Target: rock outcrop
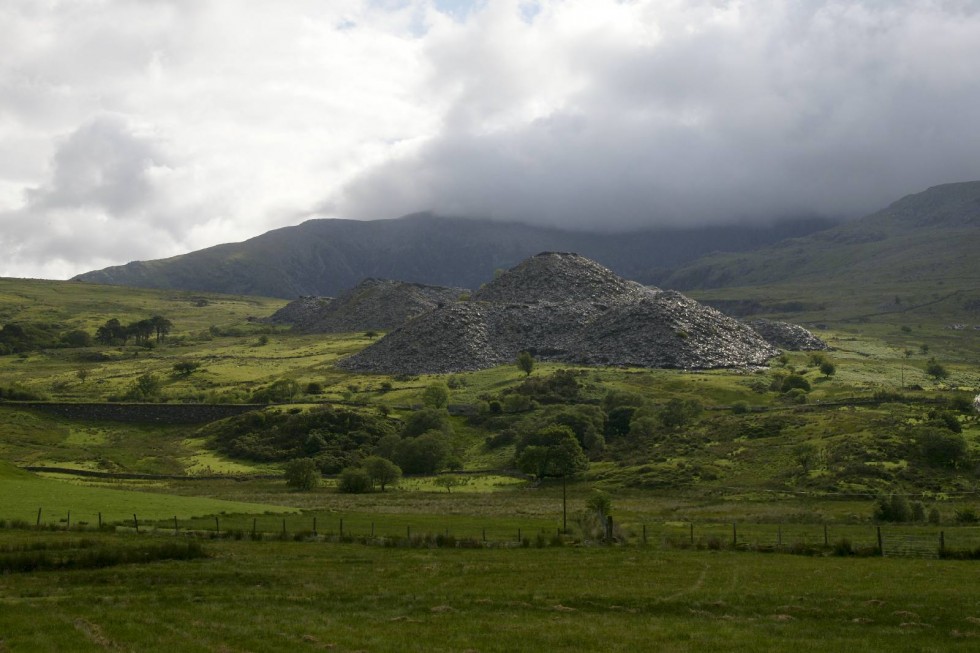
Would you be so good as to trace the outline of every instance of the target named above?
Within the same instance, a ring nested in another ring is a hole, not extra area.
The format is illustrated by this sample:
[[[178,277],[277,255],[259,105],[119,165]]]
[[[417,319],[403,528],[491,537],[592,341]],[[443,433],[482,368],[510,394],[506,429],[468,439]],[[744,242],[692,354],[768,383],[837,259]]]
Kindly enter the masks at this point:
[[[291,303],[273,315],[274,320],[278,314],[286,312],[297,331],[307,333],[345,332],[371,330],[390,330],[400,326],[410,319],[447,303],[455,302],[467,290],[460,288],[451,288],[373,278],[364,281],[331,301],[315,301],[321,298],[302,298]],[[287,312],[293,304],[301,304]]]
[[[785,322],[762,319],[757,319],[747,323],[768,342],[778,348],[793,351],[805,351],[826,350],[830,347],[822,340],[808,330],[801,326]]]
[[[543,253],[526,260],[472,295],[472,300],[448,304],[417,317],[366,349],[338,363],[340,367],[351,370],[393,373],[446,373],[487,368],[513,361],[520,351],[527,350],[539,359],[577,364],[679,368],[690,369],[760,365],[779,352],[748,326],[675,292],[655,290],[621,278],[595,262],[575,254]]]

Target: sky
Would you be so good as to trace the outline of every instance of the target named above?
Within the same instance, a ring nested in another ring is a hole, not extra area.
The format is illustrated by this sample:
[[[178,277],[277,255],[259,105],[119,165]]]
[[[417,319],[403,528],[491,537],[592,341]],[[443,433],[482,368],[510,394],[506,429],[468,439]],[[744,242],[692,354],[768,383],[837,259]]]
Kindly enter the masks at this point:
[[[247,238],[313,218],[386,219],[420,211],[597,230],[775,220],[807,215],[858,217],[935,184],[980,179],[980,0],[484,0],[0,0],[0,276],[61,279],[106,266],[173,255]]]

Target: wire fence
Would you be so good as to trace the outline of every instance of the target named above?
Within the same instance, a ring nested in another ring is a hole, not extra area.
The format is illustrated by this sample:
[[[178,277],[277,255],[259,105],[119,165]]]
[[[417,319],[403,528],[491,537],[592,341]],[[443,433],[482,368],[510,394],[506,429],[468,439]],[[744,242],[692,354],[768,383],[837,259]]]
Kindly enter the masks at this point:
[[[598,543],[670,549],[733,550],[810,554],[867,555],[910,558],[980,557],[980,525],[791,523],[645,521],[591,524],[569,523],[567,529],[549,519],[488,520],[475,516],[447,516],[410,514],[346,515],[336,514],[244,515],[221,515],[195,519],[141,520],[137,514],[123,520],[105,521],[101,513],[91,516],[74,515],[66,510],[60,518],[39,508],[35,521],[0,519],[0,528],[82,531],[90,530],[183,535],[212,538],[347,541],[382,544],[414,543],[441,546],[543,546]]]

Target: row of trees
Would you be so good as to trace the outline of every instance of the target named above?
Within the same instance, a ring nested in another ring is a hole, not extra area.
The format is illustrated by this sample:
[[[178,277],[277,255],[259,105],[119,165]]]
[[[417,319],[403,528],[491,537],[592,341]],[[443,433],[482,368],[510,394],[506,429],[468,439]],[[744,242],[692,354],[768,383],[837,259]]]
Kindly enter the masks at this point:
[[[96,330],[95,339],[98,343],[108,346],[115,345],[125,345],[131,338],[137,344],[146,344],[154,336],[157,343],[163,341],[173,328],[172,321],[160,315],[156,315],[150,318],[141,320],[124,325],[116,318],[109,319]]]

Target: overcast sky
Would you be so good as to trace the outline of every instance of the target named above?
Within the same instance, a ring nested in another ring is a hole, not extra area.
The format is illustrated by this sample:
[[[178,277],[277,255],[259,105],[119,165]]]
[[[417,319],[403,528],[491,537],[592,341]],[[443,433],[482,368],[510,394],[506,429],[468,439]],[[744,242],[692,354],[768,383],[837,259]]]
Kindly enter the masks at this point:
[[[805,214],[860,216],[934,184],[980,178],[980,0],[751,1],[697,0],[329,0],[0,0],[0,276],[59,278],[132,260],[164,257],[252,236],[314,217],[391,218],[418,210],[600,229],[766,219]]]

